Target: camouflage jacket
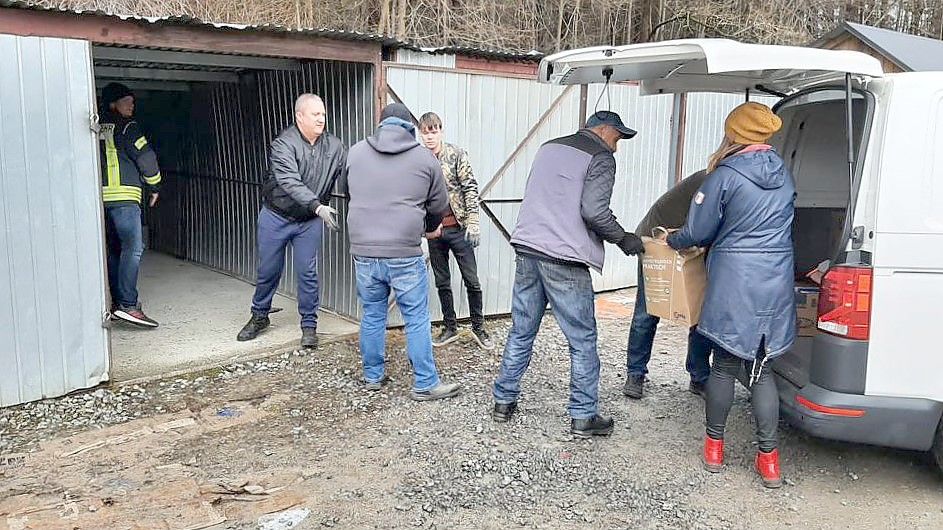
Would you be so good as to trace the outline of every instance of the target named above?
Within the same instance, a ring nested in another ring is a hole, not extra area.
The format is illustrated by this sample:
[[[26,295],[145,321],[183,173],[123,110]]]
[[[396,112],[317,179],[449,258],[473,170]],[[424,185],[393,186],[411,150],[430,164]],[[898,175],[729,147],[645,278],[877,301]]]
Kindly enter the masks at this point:
[[[479,227],[479,189],[467,154],[462,148],[444,142],[442,148],[438,155],[447,187],[451,209],[459,224],[464,227]]]

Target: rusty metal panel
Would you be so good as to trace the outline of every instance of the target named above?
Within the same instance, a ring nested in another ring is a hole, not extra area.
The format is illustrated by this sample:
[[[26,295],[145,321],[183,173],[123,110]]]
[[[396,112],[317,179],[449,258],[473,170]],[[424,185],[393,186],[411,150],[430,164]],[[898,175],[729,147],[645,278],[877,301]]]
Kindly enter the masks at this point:
[[[105,269],[97,141],[89,126],[94,109],[94,88],[89,45],[86,41],[0,35],[0,224],[0,367],[0,407],[60,395],[78,389],[90,387],[108,379],[108,335],[102,324],[105,307]]]

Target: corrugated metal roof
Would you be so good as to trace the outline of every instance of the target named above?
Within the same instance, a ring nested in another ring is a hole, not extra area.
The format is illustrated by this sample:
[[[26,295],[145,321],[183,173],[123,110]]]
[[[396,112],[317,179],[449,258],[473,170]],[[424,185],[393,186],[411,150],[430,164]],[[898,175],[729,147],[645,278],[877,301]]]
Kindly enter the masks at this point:
[[[199,65],[191,65],[166,62],[117,61],[115,60],[103,60],[96,58],[93,64],[97,67],[131,68],[148,69],[174,70],[185,71],[216,72],[228,72],[237,73],[243,70],[242,68]]]
[[[101,10],[79,10],[42,6],[23,0],[0,0],[0,7],[59,12],[80,15],[102,16],[161,25],[188,25],[238,31],[257,31],[279,33],[290,33],[309,36],[351,41],[363,41],[376,42],[392,48],[404,48],[436,54],[452,54],[478,56],[503,60],[537,61],[544,55],[536,51],[499,50],[491,48],[470,46],[450,46],[430,48],[422,47],[414,43],[386,35],[349,30],[343,30],[328,28],[294,28],[273,24],[239,24],[207,21],[189,16],[174,16],[152,17],[122,13],[117,13]]]
[[[139,21],[153,24],[188,25],[211,27],[218,29],[241,30],[252,30],[282,33],[291,33],[347,40],[380,42],[386,45],[410,45],[395,38],[382,35],[349,30],[340,30],[328,28],[308,28],[298,29],[272,24],[241,24],[207,21],[194,17],[182,15],[154,17],[123,13],[118,13],[102,10],[83,10],[41,6],[24,0],[0,0],[0,7],[7,7],[40,11],[49,11],[85,15],[103,16],[117,18],[123,20]]]
[[[455,45],[435,48],[421,48],[420,50],[428,53],[437,54],[449,54],[518,61],[527,62],[539,62],[545,55],[544,53],[534,50],[527,52],[522,51],[500,50],[491,48],[487,48]]]
[[[840,26],[811,45],[817,47],[845,32],[850,33],[906,71],[943,71],[943,41],[861,24],[848,22],[843,22]]]

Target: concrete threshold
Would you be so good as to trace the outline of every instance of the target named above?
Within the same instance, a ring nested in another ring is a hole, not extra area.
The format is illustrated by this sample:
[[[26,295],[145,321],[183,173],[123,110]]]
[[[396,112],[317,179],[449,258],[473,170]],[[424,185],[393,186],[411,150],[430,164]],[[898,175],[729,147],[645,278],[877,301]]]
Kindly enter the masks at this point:
[[[157,329],[144,329],[121,322],[112,322],[111,381],[117,383],[171,376],[214,368],[235,362],[265,357],[297,349],[301,335],[296,301],[277,294],[272,306],[284,309],[270,315],[272,325],[254,341],[238,342],[235,337],[249,317],[253,286],[243,281],[198,265],[153,252],[147,252],[142,261],[139,283],[140,298],[145,312],[161,324]],[[337,315],[321,311],[319,315],[318,332],[322,346],[358,333],[358,324]]]

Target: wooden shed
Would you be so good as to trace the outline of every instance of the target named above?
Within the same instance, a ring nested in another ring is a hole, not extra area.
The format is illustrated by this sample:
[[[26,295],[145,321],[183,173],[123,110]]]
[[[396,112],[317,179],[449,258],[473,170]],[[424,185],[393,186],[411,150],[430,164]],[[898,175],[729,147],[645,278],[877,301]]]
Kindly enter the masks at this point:
[[[836,28],[809,46],[826,49],[851,50],[867,53],[881,60],[885,73],[894,73],[916,71],[943,71],[943,41],[856,23],[844,22]]]

